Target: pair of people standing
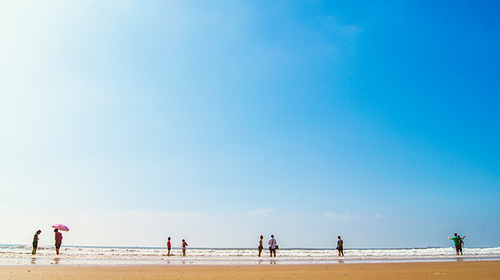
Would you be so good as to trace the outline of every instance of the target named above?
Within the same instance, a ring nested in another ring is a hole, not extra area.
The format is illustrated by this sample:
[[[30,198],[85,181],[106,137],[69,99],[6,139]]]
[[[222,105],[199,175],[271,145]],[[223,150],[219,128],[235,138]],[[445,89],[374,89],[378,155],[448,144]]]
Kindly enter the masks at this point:
[[[59,251],[62,244],[63,235],[60,233],[58,229],[56,229],[54,230],[55,236],[55,242],[56,254],[59,255]],[[39,237],[39,234],[41,234],[41,230],[38,230],[34,236],[33,239],[33,246],[32,255],[35,255],[37,250]]]
[[[463,244],[464,244],[463,240],[465,237],[466,236],[461,237],[456,233],[454,233],[454,237],[450,238],[448,235],[447,238],[454,241],[454,243],[456,251],[456,255],[459,255],[459,252],[462,256],[463,254],[462,250],[463,248]]]
[[[183,254],[183,256],[186,256],[186,250],[188,245],[186,241],[184,240],[186,239],[182,239],[182,243],[181,246]],[[167,254],[168,256],[172,255],[170,254],[171,248],[171,237],[168,237],[167,244],[168,253]]]
[[[274,239],[274,235],[271,235],[271,237],[268,242],[270,253],[270,257],[276,257],[276,249],[279,249],[279,247],[275,238]],[[259,241],[258,252],[259,250],[259,257],[261,257],[261,255],[263,248],[263,238],[264,238],[261,234]]]

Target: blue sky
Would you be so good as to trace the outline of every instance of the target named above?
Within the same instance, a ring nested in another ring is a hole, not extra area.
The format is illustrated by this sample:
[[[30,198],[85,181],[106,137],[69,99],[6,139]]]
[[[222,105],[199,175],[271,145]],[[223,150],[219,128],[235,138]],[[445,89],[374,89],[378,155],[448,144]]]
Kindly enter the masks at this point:
[[[495,1],[248,1],[11,1],[0,2],[0,217],[5,226],[0,229],[0,244],[29,244],[36,229],[42,229],[41,244],[53,243],[50,225],[61,222],[72,228],[63,241],[68,245],[164,246],[167,235],[179,244],[184,237],[193,247],[256,247],[258,236],[275,234],[282,247],[335,247],[336,235],[342,235],[348,248],[452,246],[445,237],[456,232],[467,236],[466,246],[499,246],[500,211],[497,205],[500,198],[500,112],[500,9]]]

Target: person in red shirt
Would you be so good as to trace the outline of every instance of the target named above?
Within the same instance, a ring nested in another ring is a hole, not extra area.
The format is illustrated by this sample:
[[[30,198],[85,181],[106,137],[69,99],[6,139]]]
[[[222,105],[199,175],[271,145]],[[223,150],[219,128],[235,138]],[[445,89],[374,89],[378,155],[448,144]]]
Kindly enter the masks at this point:
[[[55,229],[54,231],[55,233],[55,240],[56,254],[59,255],[59,250],[61,246],[63,237],[61,233],[57,230],[59,229]]]
[[[171,246],[171,240],[170,242],[171,238],[172,237],[168,237],[167,243],[167,247],[168,251],[167,255],[170,256]]]

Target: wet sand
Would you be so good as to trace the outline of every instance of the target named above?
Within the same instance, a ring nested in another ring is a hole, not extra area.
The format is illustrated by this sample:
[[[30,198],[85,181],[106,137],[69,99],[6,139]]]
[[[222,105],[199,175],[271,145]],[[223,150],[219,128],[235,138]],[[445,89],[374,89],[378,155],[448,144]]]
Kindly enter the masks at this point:
[[[253,279],[385,279],[440,279],[445,280],[450,279],[500,279],[500,261],[463,261],[459,262],[398,263],[343,264],[317,265],[251,265],[247,266],[227,265],[140,265],[124,266],[120,265],[112,266],[0,266],[0,279],[70,279],[74,280],[93,279]]]

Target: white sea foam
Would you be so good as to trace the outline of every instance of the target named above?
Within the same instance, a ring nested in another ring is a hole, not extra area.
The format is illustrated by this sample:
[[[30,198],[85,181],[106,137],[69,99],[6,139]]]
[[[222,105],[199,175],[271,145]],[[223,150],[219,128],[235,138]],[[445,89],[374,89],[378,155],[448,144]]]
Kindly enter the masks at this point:
[[[0,265],[60,264],[191,264],[297,264],[326,263],[395,262],[447,261],[466,260],[485,260],[500,259],[500,247],[492,248],[464,248],[464,256],[457,257],[453,248],[419,248],[397,249],[345,249],[345,257],[339,258],[336,250],[330,249],[279,249],[276,258],[270,258],[266,249],[262,253],[262,258],[257,257],[257,249],[201,249],[191,248],[187,250],[187,256],[183,257],[180,249],[172,249],[172,256],[167,256],[167,250],[163,248],[135,248],[113,247],[90,247],[62,246],[60,256],[56,255],[53,246],[39,247],[36,256],[31,256],[31,247],[22,245],[0,245]]]

